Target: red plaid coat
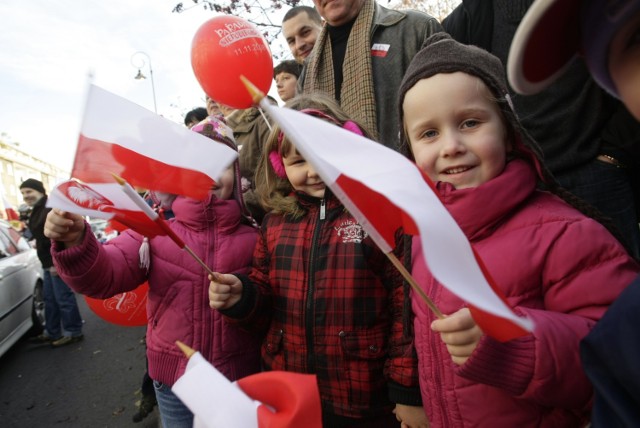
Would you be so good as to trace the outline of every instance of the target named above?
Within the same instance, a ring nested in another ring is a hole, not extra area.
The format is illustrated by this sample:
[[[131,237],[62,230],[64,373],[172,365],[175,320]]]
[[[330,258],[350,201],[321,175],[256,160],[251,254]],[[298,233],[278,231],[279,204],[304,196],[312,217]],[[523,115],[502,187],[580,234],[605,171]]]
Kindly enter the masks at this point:
[[[244,286],[242,300],[224,313],[239,322],[267,332],[262,347],[263,362],[266,370],[283,370],[317,375],[321,399],[325,413],[354,418],[372,417],[390,412],[394,402],[420,406],[416,359],[411,328],[410,309],[403,311],[407,291],[401,276],[358,223],[328,191],[323,201],[304,195],[298,195],[300,203],[307,209],[307,215],[296,221],[286,216],[269,214],[264,221],[260,237],[254,253],[253,267],[250,276],[242,278]]]

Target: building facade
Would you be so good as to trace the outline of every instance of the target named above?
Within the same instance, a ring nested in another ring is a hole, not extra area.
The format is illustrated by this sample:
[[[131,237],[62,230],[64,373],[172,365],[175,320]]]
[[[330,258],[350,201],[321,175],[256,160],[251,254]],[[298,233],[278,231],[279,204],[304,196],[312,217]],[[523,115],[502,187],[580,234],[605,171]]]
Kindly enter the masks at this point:
[[[0,212],[0,218],[7,218],[6,209],[11,208],[16,210],[23,202],[19,187],[22,182],[29,178],[34,178],[43,182],[45,189],[49,192],[58,183],[71,177],[69,172],[23,151],[16,144],[10,143],[0,140],[0,191],[2,195],[0,202],[3,208]]]

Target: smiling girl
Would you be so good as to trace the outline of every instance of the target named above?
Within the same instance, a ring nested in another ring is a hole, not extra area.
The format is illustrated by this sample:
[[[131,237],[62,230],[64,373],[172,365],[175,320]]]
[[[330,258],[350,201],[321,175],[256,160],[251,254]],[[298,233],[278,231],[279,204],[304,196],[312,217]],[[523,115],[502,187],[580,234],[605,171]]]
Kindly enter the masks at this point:
[[[264,369],[316,374],[323,408],[323,426],[335,428],[350,427],[376,428],[399,427],[400,418],[412,427],[427,427],[417,382],[417,367],[409,321],[404,315],[405,293],[402,278],[358,222],[329,190],[310,163],[305,160],[287,138],[276,127],[271,135],[256,175],[257,188],[271,212],[265,218],[254,256],[253,269],[248,277],[218,274],[209,291],[211,306],[222,311],[232,321],[267,333],[262,346],[262,358]],[[362,128],[346,116],[333,100],[321,95],[306,95],[292,99],[287,106],[362,135]],[[400,245],[397,255],[402,258]]]

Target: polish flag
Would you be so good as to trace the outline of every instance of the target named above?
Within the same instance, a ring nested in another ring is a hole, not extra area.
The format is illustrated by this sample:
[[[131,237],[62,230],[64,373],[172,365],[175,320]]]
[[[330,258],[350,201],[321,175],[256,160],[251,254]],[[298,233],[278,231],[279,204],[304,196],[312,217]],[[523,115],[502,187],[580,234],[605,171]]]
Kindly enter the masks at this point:
[[[5,195],[3,193],[2,198],[8,222],[9,221],[18,221],[19,219],[19,215],[8,200],[7,199]]]
[[[289,372],[278,371],[264,372],[248,376],[232,383],[203,357],[198,351],[190,356],[185,372],[172,387],[172,391],[194,414],[194,428],[215,428],[219,427],[232,428],[322,428],[321,406],[316,376]]]
[[[234,150],[153,113],[138,105],[94,85],[90,85],[79,139],[71,176],[88,184],[114,182],[112,174],[118,175],[135,187],[188,196],[198,199],[204,199],[215,181],[238,155]],[[228,132],[232,138],[232,130],[228,128],[218,132]]]
[[[47,200],[47,207],[60,209],[80,215],[109,220],[115,220],[149,238],[160,235],[167,235],[167,231],[159,223],[154,221],[149,215],[124,192],[119,184],[102,184],[98,183],[89,185],[72,179],[60,183],[53,188]]]
[[[274,107],[264,100],[260,104],[294,144],[303,157],[312,164],[325,183],[371,236],[384,253],[390,253],[395,245],[394,234],[401,226],[405,233],[420,236],[426,264],[436,279],[445,287],[469,304],[475,320],[485,333],[499,340],[505,341],[528,334],[533,330],[533,323],[528,319],[517,316],[507,304],[466,237],[434,191],[433,184],[415,164],[402,155],[384,146],[315,117],[290,109]]]

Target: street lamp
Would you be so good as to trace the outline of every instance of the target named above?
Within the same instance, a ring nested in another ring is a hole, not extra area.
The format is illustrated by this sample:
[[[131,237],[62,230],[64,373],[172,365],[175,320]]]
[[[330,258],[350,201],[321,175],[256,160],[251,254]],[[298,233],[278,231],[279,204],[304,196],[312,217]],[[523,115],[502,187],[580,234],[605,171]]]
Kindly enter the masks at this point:
[[[142,73],[141,69],[148,63],[149,67],[149,72],[151,83],[153,96],[154,108],[155,113],[157,114],[157,109],[155,89],[153,74],[153,72],[151,64],[151,60],[148,54],[142,51],[136,51],[131,57],[131,63],[134,67],[138,68],[138,72],[134,79],[139,80],[146,79],[146,76]],[[134,60],[137,56],[140,62],[136,63],[135,64]],[[139,57],[142,56],[146,57],[147,61],[143,58]]]

